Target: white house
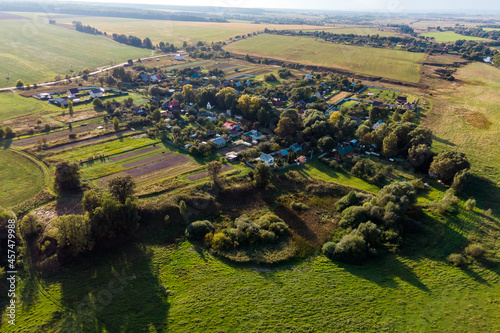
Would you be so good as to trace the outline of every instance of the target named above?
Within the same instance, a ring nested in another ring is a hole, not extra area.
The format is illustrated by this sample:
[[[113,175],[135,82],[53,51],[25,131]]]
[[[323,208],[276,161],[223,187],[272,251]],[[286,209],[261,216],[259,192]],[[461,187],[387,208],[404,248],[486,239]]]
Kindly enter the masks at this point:
[[[177,54],[174,56],[174,60],[181,61],[185,61],[184,57],[185,56],[181,54]]]
[[[92,89],[89,94],[90,94],[91,99],[92,98],[99,98],[104,97],[103,92],[101,89]]]
[[[226,146],[227,142],[223,137],[219,137],[211,140],[210,141],[215,147],[216,148],[220,148]]]
[[[259,158],[259,160],[266,164],[270,166],[274,166],[274,159],[271,155],[263,153],[262,153]]]

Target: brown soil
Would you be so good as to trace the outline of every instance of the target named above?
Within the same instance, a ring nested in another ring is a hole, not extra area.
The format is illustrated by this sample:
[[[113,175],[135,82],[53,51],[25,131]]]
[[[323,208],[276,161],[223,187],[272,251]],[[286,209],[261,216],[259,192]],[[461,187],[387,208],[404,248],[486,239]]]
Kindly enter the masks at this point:
[[[176,156],[151,163],[127,170],[124,173],[128,174],[133,177],[137,177],[157,171],[163,169],[168,168],[174,166],[178,164],[184,163],[190,160],[189,157],[182,155],[176,155]]]
[[[132,157],[149,152],[160,148],[160,146],[153,146],[148,148],[147,148],[128,153],[118,156],[111,158],[109,159],[114,162],[118,161]]]
[[[68,139],[69,133],[78,134],[92,131],[96,128],[89,125],[85,126],[81,126],[73,128],[71,132],[68,130],[62,130],[32,137],[24,139],[16,140],[12,142],[12,146],[18,146],[25,147],[37,144],[38,140],[42,140],[45,138],[47,142],[58,141],[61,139]]]
[[[193,181],[194,181],[208,177],[208,172],[206,171],[204,171],[187,177],[188,180]],[[223,165],[221,169],[221,172],[224,172],[233,169],[233,166],[229,165]]]
[[[77,146],[86,145],[93,142],[108,139],[114,137],[114,136],[119,137],[126,133],[130,131],[122,131],[124,132],[115,133],[111,133],[95,137],[82,140],[57,146],[47,149],[47,151],[58,151]]]
[[[166,159],[176,154],[174,152],[170,152],[170,153],[163,154],[156,156],[151,157],[143,159],[142,160],[123,165],[124,168],[132,168],[141,165],[150,163],[161,160]]]

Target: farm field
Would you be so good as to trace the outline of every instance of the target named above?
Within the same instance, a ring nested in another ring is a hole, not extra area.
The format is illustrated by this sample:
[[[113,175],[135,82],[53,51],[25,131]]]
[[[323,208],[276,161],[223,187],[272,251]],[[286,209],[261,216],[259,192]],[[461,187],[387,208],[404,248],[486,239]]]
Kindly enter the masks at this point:
[[[424,58],[424,54],[366,47],[351,46],[322,42],[306,37],[296,37],[273,35],[266,34],[257,36],[240,41],[232,43],[225,47],[226,51],[242,54],[248,54],[261,57],[268,57],[288,61],[294,61],[309,65],[313,65],[334,67],[363,74],[383,77],[411,82],[419,82],[419,62]]]
[[[159,20],[123,19],[119,18],[97,17],[73,17],[57,19],[57,22],[72,25],[73,20],[79,20],[85,25],[90,25],[109,34],[115,33],[119,34],[132,35],[142,38],[149,37],[155,44],[161,41],[172,43],[177,46],[181,46],[184,41],[193,44],[199,41],[207,42],[218,41],[225,41],[237,36],[262,31],[266,28],[279,30],[288,29],[293,30],[316,29],[322,29],[325,27],[319,26],[297,25],[258,24],[235,22],[226,23],[204,22],[190,22]]]
[[[0,183],[2,186],[0,193],[0,206],[5,207],[10,207],[22,202],[33,197],[45,187],[44,179],[45,179],[43,172],[37,165],[24,156],[12,150],[8,150],[0,149]]]
[[[0,54],[0,87],[14,86],[17,79],[21,79],[26,83],[34,83],[53,80],[56,74],[63,76],[72,74],[69,70],[79,71],[86,67],[90,69],[111,64],[112,63],[125,61],[131,58],[144,57],[152,53],[148,50],[134,48],[114,42],[104,37],[86,34],[52,25],[38,20],[23,20],[0,20],[0,44],[5,45]],[[10,80],[5,79],[10,76]]]
[[[324,31],[329,33],[338,34],[344,34],[365,35],[378,35],[382,37],[398,36],[398,34],[393,32],[388,31],[384,31],[374,28],[363,26],[357,27],[324,27],[320,29],[303,29],[303,31]]]
[[[436,41],[441,42],[453,42],[459,40],[464,40],[485,41],[491,41],[488,39],[478,37],[468,36],[461,35],[451,31],[446,31],[444,32],[430,32],[421,34],[421,36],[433,38],[431,37],[434,37]]]

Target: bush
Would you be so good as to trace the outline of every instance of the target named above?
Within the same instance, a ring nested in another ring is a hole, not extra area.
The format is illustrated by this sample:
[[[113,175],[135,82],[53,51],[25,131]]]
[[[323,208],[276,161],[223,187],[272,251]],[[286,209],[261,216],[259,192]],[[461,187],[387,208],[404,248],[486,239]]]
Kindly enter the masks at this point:
[[[28,238],[36,235],[42,230],[42,226],[40,222],[39,221],[37,216],[33,214],[28,214],[23,218],[21,222],[20,229],[22,236]]]
[[[206,234],[216,231],[212,224],[208,221],[204,220],[205,221],[198,221],[194,222],[187,226],[186,231],[186,235],[189,239],[198,240],[203,240]],[[217,235],[214,235],[214,239],[215,237]]]
[[[335,204],[337,211],[342,212],[347,208],[351,206],[355,206],[363,204],[366,200],[370,198],[370,195],[364,194],[365,193],[351,191],[350,193],[343,197],[339,200]]]
[[[455,266],[458,267],[465,265],[467,263],[466,259],[462,254],[454,253],[452,254],[450,254],[447,259],[451,263]]]
[[[466,254],[476,259],[478,259],[483,258],[486,252],[486,251],[481,244],[472,244],[468,246],[465,249]]]
[[[354,234],[350,234],[343,237],[340,242],[336,245],[334,253],[333,258],[341,261],[355,263],[359,263],[366,259],[367,253],[368,248],[365,240],[360,235]]]
[[[70,164],[67,162],[62,162],[56,165],[55,176],[55,186],[58,191],[69,191],[77,189],[80,187],[80,179],[79,166],[75,164]]]
[[[211,244],[212,246],[215,250],[227,250],[231,248],[233,244],[229,237],[226,234],[222,233],[217,233],[213,236]]]
[[[455,207],[455,206],[458,202],[458,198],[454,195],[454,190],[450,188],[446,191],[445,195],[442,200],[433,202],[430,203],[429,206],[434,213],[443,214],[449,213],[453,211]]]
[[[465,203],[465,205],[466,209],[470,211],[474,210],[474,209],[476,206],[476,200],[473,198],[469,198]]]
[[[297,211],[303,211],[308,210],[311,208],[309,207],[303,203],[297,202],[293,202],[290,204],[290,208]]]
[[[425,188],[425,183],[420,179],[413,179],[410,183],[415,189],[420,190],[424,190]]]
[[[336,247],[336,243],[332,242],[328,242],[323,245],[322,250],[323,252],[328,258],[333,259]]]
[[[367,222],[369,217],[369,212],[364,207],[358,206],[351,206],[343,211],[341,215],[341,219],[339,223],[340,227],[345,228],[350,228],[348,227],[356,228],[361,223]]]

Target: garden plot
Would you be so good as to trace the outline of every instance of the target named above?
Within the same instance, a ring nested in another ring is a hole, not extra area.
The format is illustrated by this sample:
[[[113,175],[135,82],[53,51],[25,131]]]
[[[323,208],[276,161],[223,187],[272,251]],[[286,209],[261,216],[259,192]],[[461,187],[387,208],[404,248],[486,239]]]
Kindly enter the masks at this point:
[[[142,149],[128,153],[110,158],[110,161],[116,162],[117,161],[123,160],[129,158],[139,155],[141,155],[160,148],[160,146],[153,146],[148,148]]]
[[[193,181],[199,180],[204,178],[208,177],[208,171],[204,171],[204,172],[197,173],[189,176],[187,178],[188,180]],[[224,172],[228,171],[234,168],[230,165],[225,164],[227,165],[223,165],[221,169],[221,173]]]
[[[151,157],[134,162],[123,165],[123,167],[127,169],[130,168],[136,167],[142,165],[147,164],[165,159],[172,157],[172,156],[176,154],[174,152],[170,152],[170,153],[163,154]]]

